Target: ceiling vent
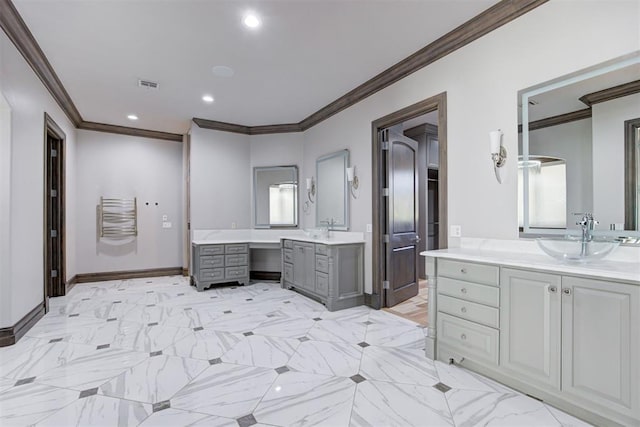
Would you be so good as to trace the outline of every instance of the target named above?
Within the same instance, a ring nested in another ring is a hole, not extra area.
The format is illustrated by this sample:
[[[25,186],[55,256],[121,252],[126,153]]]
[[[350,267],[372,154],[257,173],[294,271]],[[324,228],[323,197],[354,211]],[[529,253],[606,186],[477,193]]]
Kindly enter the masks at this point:
[[[143,88],[155,90],[159,89],[159,83],[148,80],[139,79],[138,82],[138,86]]]

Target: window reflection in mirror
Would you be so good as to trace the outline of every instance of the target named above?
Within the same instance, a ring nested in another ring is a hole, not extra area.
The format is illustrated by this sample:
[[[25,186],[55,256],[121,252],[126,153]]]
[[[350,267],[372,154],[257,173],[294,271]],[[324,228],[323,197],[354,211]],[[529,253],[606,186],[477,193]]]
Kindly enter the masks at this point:
[[[285,227],[294,227],[298,225],[298,172],[296,166],[279,166],[275,167],[254,167],[254,224],[256,228]]]
[[[518,174],[519,202],[519,227],[526,234],[563,234],[577,231],[575,213],[591,212],[599,222],[598,233],[620,236],[640,235],[637,223],[630,228],[627,218],[639,215],[637,197],[631,197],[638,190],[628,185],[637,181],[637,170],[629,166],[625,146],[625,123],[640,116],[640,51],[521,91],[519,95],[520,120],[519,156],[522,163]],[[532,161],[550,158],[563,159],[563,163],[544,161],[538,166]],[[560,213],[564,205],[564,214]]]
[[[523,228],[523,173],[528,172],[529,176],[528,196],[529,222],[531,228],[546,228],[563,229],[567,227],[567,195],[566,162],[561,159],[539,156],[530,156],[529,161],[518,160],[518,212],[519,228]]]

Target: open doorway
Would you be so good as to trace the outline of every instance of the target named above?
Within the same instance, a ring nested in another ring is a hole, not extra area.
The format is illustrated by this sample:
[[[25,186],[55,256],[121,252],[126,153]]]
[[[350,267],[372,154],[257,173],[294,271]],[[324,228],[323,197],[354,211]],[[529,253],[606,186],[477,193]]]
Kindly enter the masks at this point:
[[[45,113],[44,142],[45,146],[44,183],[44,263],[45,267],[44,276],[44,293],[46,310],[48,311],[48,297],[62,296],[66,294],[65,241],[65,134],[49,115]]]
[[[377,308],[388,308],[426,326],[427,285],[425,280],[424,259],[420,254],[423,250],[445,248],[447,243],[446,234],[447,189],[446,184],[446,94],[443,93],[376,120],[372,123],[373,145],[373,232],[373,256],[374,260],[372,305]]]

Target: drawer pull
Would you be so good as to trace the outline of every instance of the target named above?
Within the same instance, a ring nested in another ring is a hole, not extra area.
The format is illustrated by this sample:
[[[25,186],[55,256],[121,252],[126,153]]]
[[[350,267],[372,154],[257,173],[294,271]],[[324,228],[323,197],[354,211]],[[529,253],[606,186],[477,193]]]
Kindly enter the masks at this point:
[[[466,274],[467,272],[468,271],[464,268],[460,269],[460,271],[462,274]]]
[[[465,288],[461,288],[461,293],[465,294],[467,293],[467,289]]]
[[[566,295],[571,295],[571,289],[569,288],[565,288],[561,291]]]
[[[462,333],[464,334],[461,334],[460,338],[463,340],[466,340],[467,338],[466,334]]]
[[[552,293],[556,293],[557,291],[557,287],[555,286],[550,286],[549,288],[549,292]]]
[[[462,313],[466,313],[467,311],[466,307],[462,307],[461,310]]]

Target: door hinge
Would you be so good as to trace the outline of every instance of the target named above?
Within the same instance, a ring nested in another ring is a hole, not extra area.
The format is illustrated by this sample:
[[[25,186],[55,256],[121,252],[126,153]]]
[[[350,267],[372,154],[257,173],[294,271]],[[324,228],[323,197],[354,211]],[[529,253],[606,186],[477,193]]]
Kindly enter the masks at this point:
[[[387,290],[390,289],[390,282],[388,281],[383,281],[382,284],[383,289]]]
[[[381,140],[383,144],[386,143],[388,144],[389,138],[389,129],[385,129],[381,131]]]
[[[389,142],[387,141],[383,141],[381,144],[381,149],[384,151],[388,151],[389,149]]]
[[[51,152],[51,157],[57,157],[57,151],[56,149],[52,149]]]
[[[51,277],[54,278],[58,277],[58,271],[56,270],[51,270]]]
[[[57,197],[57,190],[53,189],[51,191],[51,197]]]
[[[57,237],[57,230],[51,230],[51,237],[53,238]]]
[[[386,233],[383,237],[384,244],[385,243],[390,243],[390,236],[387,234]]]
[[[383,188],[382,191],[382,196],[385,197],[389,197],[389,188]]]

